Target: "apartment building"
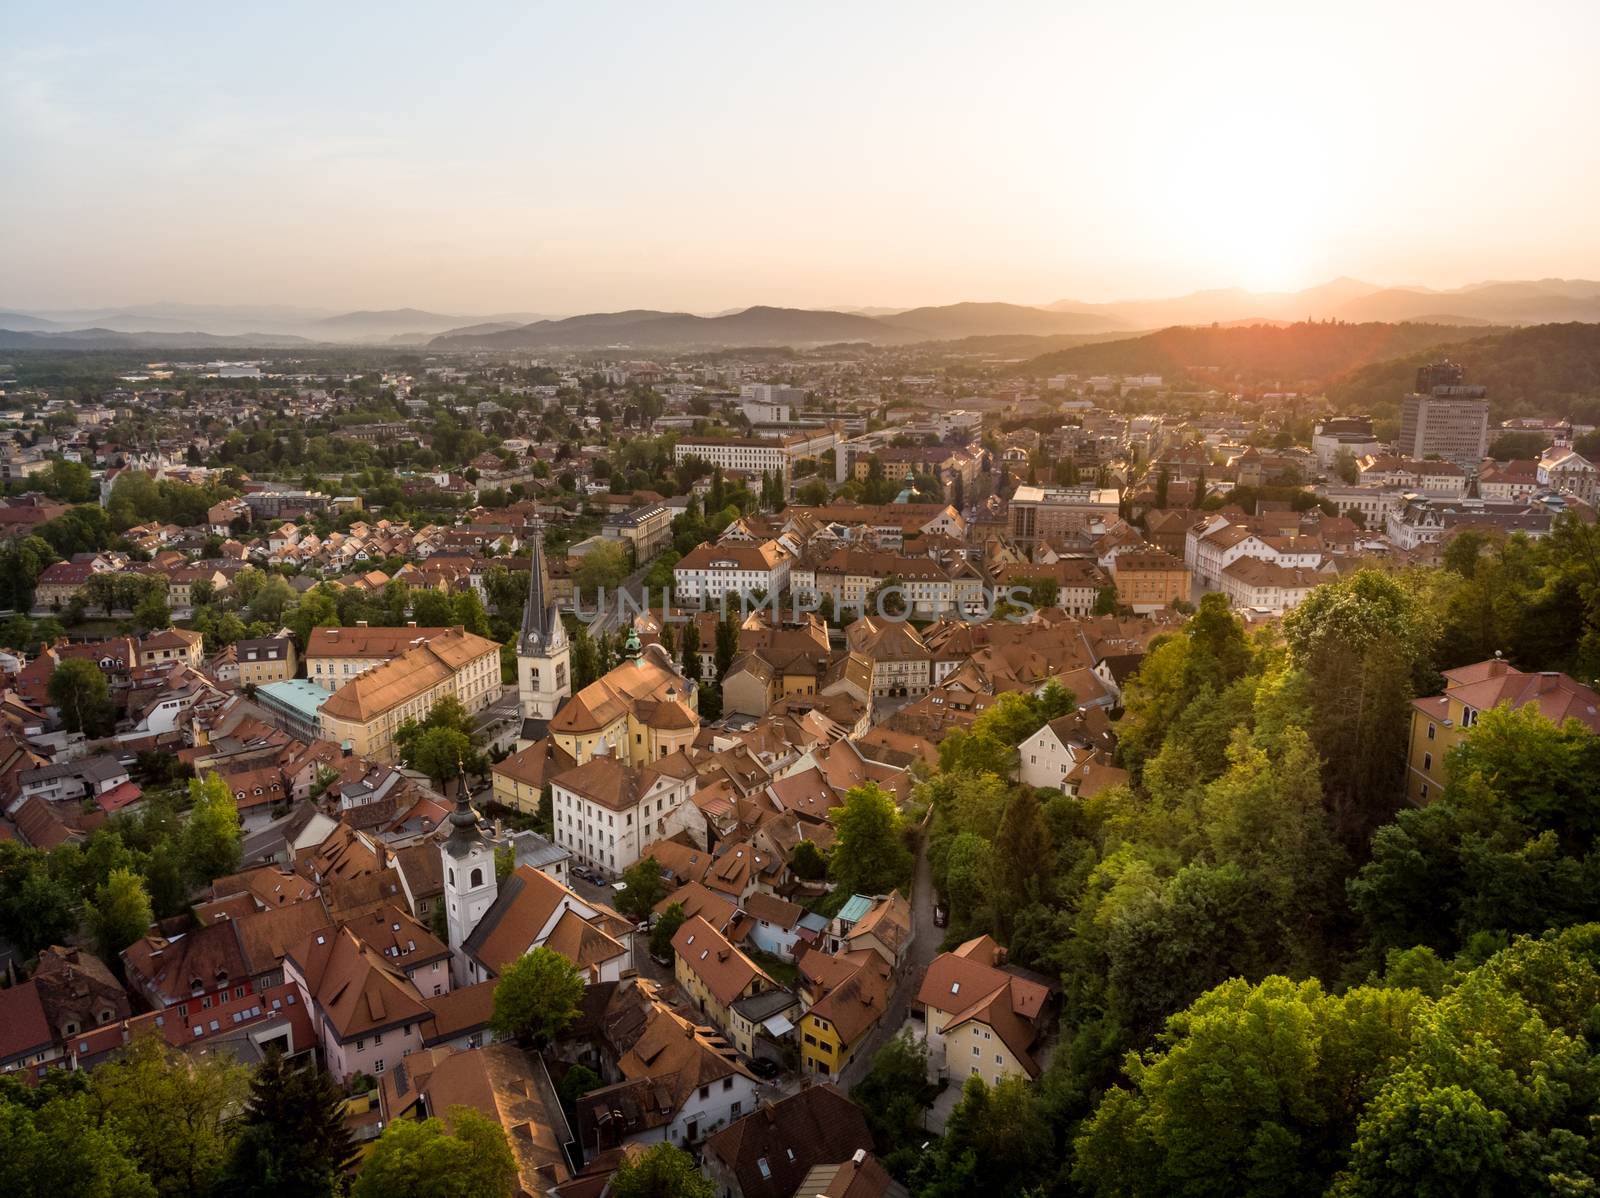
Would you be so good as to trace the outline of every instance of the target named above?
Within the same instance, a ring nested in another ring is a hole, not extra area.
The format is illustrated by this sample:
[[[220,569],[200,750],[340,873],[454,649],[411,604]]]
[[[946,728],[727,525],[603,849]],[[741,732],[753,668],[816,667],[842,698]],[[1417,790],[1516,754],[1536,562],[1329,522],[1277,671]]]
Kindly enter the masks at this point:
[[[436,637],[449,633],[451,629],[439,627],[419,628],[412,623],[401,627],[371,627],[363,622],[353,627],[313,628],[307,640],[305,659],[307,678],[327,689],[333,690],[370,669],[396,658]]]
[[[378,762],[391,763],[397,759],[393,735],[407,719],[421,721],[444,696],[455,697],[470,714],[481,710],[500,695],[500,645],[456,627],[427,640],[391,660],[369,668],[342,685],[321,706],[318,714],[323,738],[338,744],[350,740],[354,753]]]
[[[1080,530],[1093,520],[1114,518],[1118,513],[1121,494],[1114,488],[1098,488],[1091,486],[1061,487],[1018,486],[1008,505],[1011,535],[1019,544],[1030,548],[1040,540],[1056,535]]]

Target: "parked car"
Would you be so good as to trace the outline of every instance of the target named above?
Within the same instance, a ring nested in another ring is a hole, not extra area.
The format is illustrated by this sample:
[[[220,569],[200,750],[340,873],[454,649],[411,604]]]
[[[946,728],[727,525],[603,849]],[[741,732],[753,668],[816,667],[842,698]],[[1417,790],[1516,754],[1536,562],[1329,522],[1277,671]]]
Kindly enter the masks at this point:
[[[936,927],[943,928],[947,926],[948,914],[946,907],[941,904],[936,904],[934,911],[934,923]]]
[[[749,1071],[758,1077],[769,1080],[777,1077],[781,1073],[781,1068],[777,1062],[761,1058],[752,1058],[748,1063]]]

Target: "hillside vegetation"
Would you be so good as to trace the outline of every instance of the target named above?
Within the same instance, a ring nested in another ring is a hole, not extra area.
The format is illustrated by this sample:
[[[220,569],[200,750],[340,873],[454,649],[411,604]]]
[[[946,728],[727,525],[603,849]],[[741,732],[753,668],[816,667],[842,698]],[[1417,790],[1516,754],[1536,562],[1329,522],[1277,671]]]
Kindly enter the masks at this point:
[[[1179,379],[1243,386],[1324,384],[1365,366],[1459,342],[1483,335],[1483,330],[1450,325],[1318,322],[1280,326],[1262,324],[1243,327],[1172,327],[1135,338],[1074,347],[1034,358],[1017,367],[1019,373],[1041,378],[1060,373],[1094,374],[1157,373],[1172,381]]]
[[[1487,387],[1493,421],[1520,415],[1565,415],[1584,422],[1600,421],[1600,324],[1569,323],[1536,326],[1501,332],[1369,364],[1328,385],[1328,396],[1337,409],[1391,415],[1397,412],[1400,398],[1413,387],[1416,367],[1441,355],[1464,365],[1468,382]]]

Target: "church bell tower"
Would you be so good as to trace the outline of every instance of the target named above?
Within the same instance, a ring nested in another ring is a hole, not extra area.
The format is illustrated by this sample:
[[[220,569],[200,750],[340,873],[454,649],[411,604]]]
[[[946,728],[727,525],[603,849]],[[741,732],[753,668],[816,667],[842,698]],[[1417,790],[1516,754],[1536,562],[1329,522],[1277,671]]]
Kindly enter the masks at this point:
[[[481,981],[463,951],[463,946],[483,916],[495,902],[498,890],[493,846],[484,836],[463,779],[457,778],[456,807],[447,819],[452,830],[440,847],[444,878],[444,898],[453,983],[458,986]]]
[[[543,548],[543,525],[536,523],[531,533],[531,547],[529,589],[523,615],[517,653],[519,702],[523,718],[547,721],[554,716],[563,699],[571,694],[570,648],[557,608],[547,600],[548,586]]]

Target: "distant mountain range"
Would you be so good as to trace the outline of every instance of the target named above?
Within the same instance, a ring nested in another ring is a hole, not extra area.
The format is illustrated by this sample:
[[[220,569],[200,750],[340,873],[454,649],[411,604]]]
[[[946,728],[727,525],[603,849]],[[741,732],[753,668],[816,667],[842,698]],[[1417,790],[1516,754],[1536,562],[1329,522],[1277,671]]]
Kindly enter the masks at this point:
[[[1061,300],[1043,307],[1003,303],[964,303],[899,310],[880,308],[804,309],[757,306],[710,315],[642,309],[559,317],[532,313],[448,314],[410,308],[337,312],[309,308],[154,304],[109,309],[0,311],[0,345],[12,348],[184,348],[319,345],[427,346],[436,349],[668,349],[814,345],[845,342],[893,345],[972,338],[1092,336],[1184,326],[1279,324],[1312,320],[1476,326],[1510,326],[1565,322],[1600,322],[1600,281],[1556,279],[1488,282],[1451,290],[1382,286],[1342,277],[1298,292],[1253,292],[1236,288],[1197,292],[1180,297],[1110,303]]]
[[[1117,326],[1106,318],[998,303],[975,303],[916,309],[882,317],[854,313],[759,306],[711,317],[649,310],[584,315],[487,332],[455,330],[433,339],[429,348],[473,348],[502,349],[635,347],[652,348],[816,344],[843,342],[895,344],[1001,334],[1045,335],[1113,330]]]

